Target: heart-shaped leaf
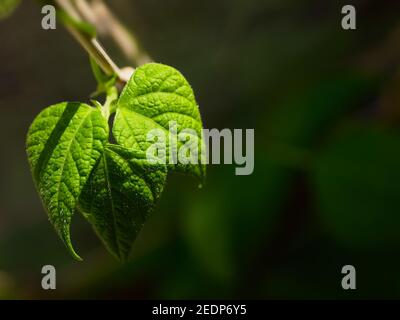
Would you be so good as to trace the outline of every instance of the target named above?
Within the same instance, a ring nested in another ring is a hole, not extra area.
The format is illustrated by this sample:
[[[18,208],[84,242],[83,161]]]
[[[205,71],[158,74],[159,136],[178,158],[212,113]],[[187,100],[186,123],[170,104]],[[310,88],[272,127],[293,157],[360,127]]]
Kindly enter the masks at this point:
[[[161,194],[165,183],[167,171],[166,166],[150,162],[143,151],[136,151],[113,145],[108,145],[105,149],[102,158],[83,191],[79,203],[79,209],[91,224],[108,249],[119,259],[126,260],[131,250],[134,240],[141,229],[149,213],[153,209],[155,202]]]
[[[166,152],[166,158],[169,168],[193,175],[203,181],[205,174],[205,165],[201,163],[205,150],[202,133],[202,122],[198,106],[195,100],[192,88],[180,72],[169,66],[153,63],[142,66],[136,70],[125,87],[119,98],[113,130],[114,136],[119,145],[129,148],[139,149],[145,152],[153,145],[154,141],[147,141],[148,134],[153,130],[159,130],[165,134]],[[196,162],[184,163],[177,161],[176,155],[185,143],[179,136],[187,131],[189,142],[197,144]],[[173,152],[176,160],[169,161]],[[174,145],[169,141],[177,141]],[[174,126],[173,132],[169,129]]]
[[[73,256],[77,259],[81,259],[73,248],[70,237],[70,229],[71,219],[79,197],[93,169],[101,158],[104,146],[108,138],[108,125],[100,111],[85,104],[67,102],[51,106],[43,110],[34,121],[29,130],[27,140],[27,153],[33,175],[38,191],[47,210],[51,222]]]

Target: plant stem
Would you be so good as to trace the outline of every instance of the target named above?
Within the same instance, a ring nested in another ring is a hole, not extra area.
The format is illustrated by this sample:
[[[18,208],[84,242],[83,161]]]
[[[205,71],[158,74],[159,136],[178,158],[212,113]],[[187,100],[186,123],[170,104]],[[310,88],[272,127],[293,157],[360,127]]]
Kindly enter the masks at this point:
[[[104,115],[107,120],[109,118],[110,114],[114,113],[116,110],[116,105],[115,103],[118,98],[118,92],[116,87],[111,87],[107,92],[106,96],[106,100],[103,106],[102,107],[103,117]]]
[[[126,57],[131,60],[137,65],[139,65],[150,62],[152,60],[148,54],[142,49],[134,34],[127,29],[115,16],[103,0],[94,0],[90,1],[84,0],[75,0],[76,7],[80,14],[89,22],[94,25],[101,35],[110,36],[114,41]]]
[[[121,71],[111,58],[107,53],[98,40],[94,37],[90,36],[78,28],[74,24],[64,23],[67,29],[89,54],[96,62],[106,74],[111,75],[116,74],[121,82],[125,82],[128,80],[121,76]],[[61,9],[71,18],[79,22],[84,21],[71,2],[68,0],[55,0],[56,5]]]

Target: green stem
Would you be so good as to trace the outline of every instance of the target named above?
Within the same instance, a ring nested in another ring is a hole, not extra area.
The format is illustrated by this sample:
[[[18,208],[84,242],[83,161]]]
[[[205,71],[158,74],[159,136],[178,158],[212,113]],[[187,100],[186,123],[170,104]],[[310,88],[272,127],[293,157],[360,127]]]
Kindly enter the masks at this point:
[[[78,24],[84,22],[82,18],[77,11],[72,3],[68,0],[54,0],[58,10],[62,10],[69,18],[63,20],[64,24],[67,29],[72,35],[81,45],[96,62],[107,75],[112,75],[116,74],[121,82],[127,82],[121,75],[121,71],[113,61],[99,42],[96,37],[90,35],[81,28],[78,27]],[[72,19],[77,23],[68,23],[68,19]]]
[[[123,54],[129,59],[133,61],[138,66],[149,62],[152,60],[146,51],[144,51],[134,33],[126,28],[116,17],[103,0],[94,0],[90,1],[86,0],[74,0],[76,5],[77,10],[85,20],[94,25],[101,35],[110,37],[120,49]]]
[[[108,119],[110,115],[116,111],[116,102],[118,98],[118,91],[116,87],[114,86],[113,86],[107,90],[106,99],[104,105],[102,106],[102,110],[103,116],[107,119]]]

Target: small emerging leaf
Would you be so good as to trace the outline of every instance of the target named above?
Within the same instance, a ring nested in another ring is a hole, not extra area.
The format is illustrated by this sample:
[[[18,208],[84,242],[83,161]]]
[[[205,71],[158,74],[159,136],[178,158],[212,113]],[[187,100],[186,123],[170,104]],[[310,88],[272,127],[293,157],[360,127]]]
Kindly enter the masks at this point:
[[[198,164],[185,164],[179,163],[169,167],[175,170],[193,175],[202,181],[205,176],[205,166],[199,162],[204,151],[202,131],[202,123],[198,105],[195,100],[193,91],[189,84],[180,72],[169,66],[154,63],[150,63],[136,69],[120,96],[117,107],[117,111],[113,129],[114,137],[119,144],[128,148],[140,149],[145,152],[153,143],[146,140],[147,134],[154,129],[160,129],[166,134],[167,152],[167,160],[169,145],[169,125],[174,121],[177,125],[177,135],[185,129],[195,130],[198,140]],[[178,142],[177,147],[181,146],[183,142]]]
[[[75,19],[66,13],[63,9],[59,8],[58,8],[57,12],[58,18],[64,22],[64,24],[71,26],[76,29],[82,34],[86,36],[88,39],[96,37],[96,29],[94,26],[89,23],[83,21],[79,21]]]
[[[103,72],[100,67],[97,63],[93,58],[90,58],[90,63],[92,71],[97,83],[97,87],[96,92],[92,93],[92,97],[95,97],[107,92],[110,88],[114,87],[115,83],[116,83],[117,77],[116,75],[108,75]]]
[[[82,192],[79,202],[79,209],[91,224],[108,249],[119,259],[126,260],[128,257],[135,239],[142,227],[155,202],[160,196],[164,186],[167,172],[165,165],[153,164],[148,161],[144,152],[131,150],[111,144],[106,147],[102,158]]]
[[[72,215],[76,207],[78,198],[92,171],[103,154],[103,148],[108,138],[108,125],[100,111],[85,104],[77,103],[62,103],[45,108],[36,118],[29,129],[27,140],[27,152],[34,180],[44,205],[48,211],[49,219],[73,256],[77,259],[81,259],[73,248],[70,237],[70,227]]]

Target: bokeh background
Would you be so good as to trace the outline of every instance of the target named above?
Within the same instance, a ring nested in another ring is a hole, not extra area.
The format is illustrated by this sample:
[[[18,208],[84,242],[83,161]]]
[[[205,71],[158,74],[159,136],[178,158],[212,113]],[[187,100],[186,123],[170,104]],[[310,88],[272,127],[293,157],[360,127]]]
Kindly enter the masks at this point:
[[[86,54],[60,24],[53,32],[41,29],[41,14],[36,2],[24,0],[12,16],[0,22],[0,297],[9,299],[118,298],[140,299],[153,298],[250,298],[273,299],[346,298],[400,298],[400,2],[391,0],[338,1],[302,0],[206,0],[198,1],[176,0],[115,0],[106,2],[123,23],[136,34],[141,44],[156,61],[174,66],[183,72],[194,88],[206,128],[255,128],[255,170],[252,176],[235,176],[232,165],[209,165],[206,187],[198,189],[195,181],[187,177],[171,174],[161,200],[135,243],[130,263],[120,264],[106,251],[89,226],[78,214],[74,216],[72,231],[73,240],[84,261],[79,263],[72,260],[50,225],[33,184],[25,152],[25,137],[31,121],[46,106],[65,100],[87,101],[95,86]],[[349,2],[357,7],[357,31],[344,31],[341,27],[341,7]],[[41,290],[41,269],[47,263],[57,268],[57,291]],[[357,269],[357,290],[344,291],[341,287],[341,267],[349,263]],[[102,40],[120,66],[130,64],[108,39]]]

